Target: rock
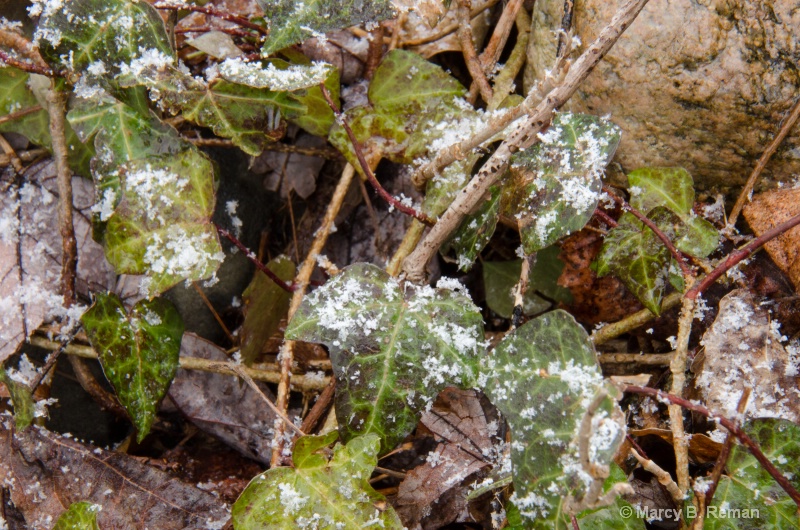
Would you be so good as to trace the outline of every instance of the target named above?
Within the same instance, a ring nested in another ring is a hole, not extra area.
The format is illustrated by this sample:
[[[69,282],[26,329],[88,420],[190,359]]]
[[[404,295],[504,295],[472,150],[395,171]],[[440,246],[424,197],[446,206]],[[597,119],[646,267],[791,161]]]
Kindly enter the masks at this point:
[[[775,134],[800,89],[800,42],[796,37],[796,28],[800,26],[800,11],[795,0],[665,0],[649,3],[567,105],[566,110],[611,116],[624,132],[615,159],[618,179],[624,173],[643,166],[682,166],[689,170],[700,189],[717,190],[734,196]],[[621,2],[586,0],[575,3],[573,30],[583,43],[576,51],[581,52],[609,22]],[[763,188],[800,172],[800,126],[785,139],[758,184]],[[552,66],[556,43],[555,33],[540,30],[532,35],[525,75],[526,90]],[[535,3],[533,18],[555,30],[560,26],[563,0],[540,0]]]

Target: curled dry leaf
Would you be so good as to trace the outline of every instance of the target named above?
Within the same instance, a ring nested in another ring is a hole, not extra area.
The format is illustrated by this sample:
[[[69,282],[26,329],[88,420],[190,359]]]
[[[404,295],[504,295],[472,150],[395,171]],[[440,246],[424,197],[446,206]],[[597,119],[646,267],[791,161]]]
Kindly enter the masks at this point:
[[[263,400],[249,385],[243,384],[236,378],[216,373],[179,369],[170,387],[168,396],[176,406],[187,418],[204,431],[220,439],[244,455],[266,464],[270,461],[272,434],[275,417],[271,409],[264,404]],[[215,361],[227,361],[228,357],[222,348],[191,333],[184,333],[181,345],[181,355]],[[260,385],[267,398],[274,399],[270,390],[264,385]]]
[[[721,300],[717,317],[702,339],[705,350],[705,359],[696,383],[709,408],[726,416],[736,417],[738,404],[745,388],[753,389],[745,414],[751,418],[780,418],[795,422],[800,420],[800,393],[798,389],[800,365],[796,356],[791,355],[780,343],[781,338],[766,309],[756,303],[751,294],[744,290],[734,290]]]
[[[107,451],[82,444],[70,438],[36,427],[12,433],[9,419],[5,418],[0,424],[0,480],[5,484],[12,484],[10,499],[32,529],[49,528],[57,518],[75,502],[87,501],[103,507],[96,518],[99,528],[126,530],[156,528],[164,530],[192,528],[222,528],[230,517],[226,506],[211,494],[179,481],[162,471],[148,466],[125,454]]]
[[[743,210],[744,216],[754,233],[758,236],[800,213],[800,189],[778,189],[757,195]],[[796,290],[800,291],[800,227],[794,227],[771,241],[765,244],[765,248],[770,256],[779,268],[789,276]]]
[[[49,161],[38,164],[27,171],[25,181],[16,180],[11,171],[0,177],[0,284],[0,363],[10,356],[21,342],[27,339],[34,330],[44,322],[53,318],[78,318],[80,314],[69,314],[60,295],[61,255],[62,247],[58,221],[58,202],[55,165]],[[78,250],[77,289],[79,294],[87,297],[89,291],[103,291],[113,287],[115,276],[113,270],[105,259],[102,247],[93,241],[90,208],[94,201],[94,187],[90,181],[75,176],[73,182],[74,226]]]

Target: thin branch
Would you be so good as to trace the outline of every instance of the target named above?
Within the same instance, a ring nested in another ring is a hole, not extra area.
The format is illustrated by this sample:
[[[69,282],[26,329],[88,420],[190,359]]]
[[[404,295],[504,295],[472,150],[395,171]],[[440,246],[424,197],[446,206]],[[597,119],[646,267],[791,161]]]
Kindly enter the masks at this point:
[[[744,206],[749,200],[756,181],[773,155],[800,117],[800,96],[794,104],[776,136],[761,156],[740,193],[729,217],[726,227],[726,231],[732,231],[736,221]]]
[[[601,221],[612,228],[618,226],[617,220],[615,220],[598,207],[595,209],[594,216],[598,217]]]
[[[9,157],[11,165],[18,174],[22,174],[24,168],[21,161],[16,152],[4,136],[0,135],[0,147],[7,157]]]
[[[635,449],[631,447],[630,452],[644,469],[654,475],[660,484],[664,486],[675,502],[680,506],[683,502],[683,495],[679,487],[673,480],[670,474],[664,470],[653,461],[644,457]]]
[[[254,380],[245,370],[243,365],[235,364],[233,366],[236,373],[242,379],[257,393],[273,412],[301,436],[306,434],[290,420],[283,411],[279,410],[276,406],[263,392],[257,385]]]
[[[170,10],[185,10],[202,13],[213,17],[232,22],[241,26],[255,31],[266,36],[269,32],[266,28],[254,23],[243,17],[224,12],[213,8],[201,6],[185,4],[178,4],[167,2],[157,2],[151,5],[157,9]]]
[[[228,328],[200,286],[199,286],[197,281],[193,281],[192,286],[198,295],[209,310],[216,321],[232,344],[236,344],[236,341]]]
[[[767,231],[740,249],[733,252],[720,264],[710,273],[704,277],[696,285],[686,292],[685,296],[690,299],[694,299],[717,280],[721,276],[730,269],[755,252],[764,244],[786,232],[800,223],[800,213],[787,221]]]
[[[685,386],[685,375],[688,356],[688,349],[695,304],[694,300],[684,297],[678,324],[677,343],[670,365],[670,372],[672,377],[671,388],[671,394],[682,396]],[[682,411],[678,405],[669,405],[670,426],[673,434],[673,444],[676,460],[676,472],[679,486],[682,492],[688,491],[689,483],[689,473],[688,444],[686,438]]]
[[[532,267],[536,260],[536,253],[525,257],[522,261],[520,275],[519,279],[512,290],[512,294],[514,301],[511,326],[510,330],[516,329],[520,324],[523,316],[524,296],[527,291],[529,282],[529,274]]]
[[[36,105],[8,114],[4,116],[0,117],[0,124],[6,123],[36,112],[43,110],[43,107],[39,105]]]
[[[378,25],[376,28],[369,32],[368,37],[368,52],[364,72],[364,79],[371,80],[383,56],[384,38],[384,29],[382,25]]]
[[[457,34],[466,65],[474,81],[478,86],[482,97],[486,103],[490,102],[492,98],[492,91],[482,64],[476,53],[470,21],[470,16],[471,0],[458,0],[458,4],[456,12],[459,26],[458,27]]]
[[[63,353],[72,342],[81,329],[80,326],[75,326],[60,343],[59,347],[52,352],[47,358],[45,363],[34,379],[29,385],[32,393],[36,391],[36,390],[56,363],[61,354]]]
[[[577,519],[576,516],[571,514],[570,517],[571,523],[573,530],[581,530]]]
[[[321,225],[318,229],[307,256],[296,276],[294,283],[296,287],[290,302],[287,319],[290,322],[302,302],[307,287],[316,264],[316,258],[322,252],[355,173],[354,167],[348,163],[344,169],[329,204]],[[292,366],[294,359],[294,341],[286,341],[280,355],[280,380],[278,386],[276,404],[279,410],[285,411],[288,406],[290,384],[294,378],[291,373]],[[275,430],[273,451],[271,461],[272,467],[281,464],[284,444],[282,425],[278,424]]]
[[[458,29],[458,22],[454,22],[443,27],[438,33],[415,39],[402,41],[399,45],[401,47],[407,47],[418,46],[432,42],[446,37],[454,32]],[[475,18],[484,11],[499,2],[499,0],[489,0],[472,9],[470,13],[471,20]]]
[[[58,73],[46,66],[42,66],[17,59],[13,57],[4,51],[0,49],[0,62],[26,72],[38,74],[50,77],[64,77],[63,73]]]
[[[637,364],[647,366],[668,366],[673,357],[671,353],[664,354],[650,353],[604,353],[598,355],[597,359],[600,364]]]
[[[757,443],[750,438],[734,421],[710,411],[705,407],[678,396],[672,395],[654,388],[629,385],[624,388],[624,392],[646,395],[658,400],[678,405],[686,409],[700,414],[715,421],[726,429],[732,434],[745,446],[762,466],[778,483],[796,504],[800,507],[800,494],[787,479],[762,452]]]
[[[304,419],[300,429],[308,433],[312,432],[321,418],[327,411],[335,395],[335,378],[331,377],[329,385],[326,387],[318,397],[314,405]]]
[[[654,319],[655,315],[648,309],[643,309],[614,323],[608,324],[597,330],[589,337],[596,347],[609,341],[637,328]],[[662,300],[661,307],[661,314],[679,304],[682,298],[681,293],[673,292],[668,295]]]
[[[445,213],[440,217],[437,223],[411,255],[404,260],[404,267],[408,279],[414,282],[422,282],[425,276],[425,267],[449,236],[487,193],[490,187],[497,182],[507,166],[512,154],[539,141],[538,135],[550,122],[556,109],[562,106],[574,93],[582,82],[609,50],[646,4],[648,0],[627,0],[599,36],[576,61],[561,84],[552,90],[536,108],[510,131],[506,139],[484,164],[478,173],[457,196]],[[524,108],[529,108],[523,103]]]
[[[520,9],[516,16],[517,36],[515,40],[515,44],[509,56],[500,72],[494,77],[493,100],[487,104],[488,110],[492,111],[498,109],[501,104],[514,89],[516,79],[526,60],[526,52],[529,40],[531,21],[530,16],[524,9]],[[512,3],[510,1],[505,10],[511,9]]]
[[[321,90],[327,103],[336,116],[337,120],[347,133],[360,166],[367,179],[379,195],[394,208],[403,213],[413,217],[428,225],[432,225],[436,222],[424,213],[402,203],[382,187],[372,171],[364,155],[360,145],[352,129],[344,118],[340,110],[333,101],[327,89],[323,84],[319,84]]]
[[[282,289],[287,292],[291,293],[295,291],[295,287],[287,284],[265,265],[258,260],[256,254],[250,250],[237,238],[227,230],[215,224],[214,225],[218,233],[229,240],[232,243],[262,272],[271,280]]]
[[[487,75],[494,67],[499,59],[508,39],[512,28],[517,18],[523,4],[523,0],[509,0],[504,7],[501,15],[496,24],[489,41],[480,56],[480,60],[483,70]],[[527,36],[520,32],[517,38],[522,38],[527,43]]]

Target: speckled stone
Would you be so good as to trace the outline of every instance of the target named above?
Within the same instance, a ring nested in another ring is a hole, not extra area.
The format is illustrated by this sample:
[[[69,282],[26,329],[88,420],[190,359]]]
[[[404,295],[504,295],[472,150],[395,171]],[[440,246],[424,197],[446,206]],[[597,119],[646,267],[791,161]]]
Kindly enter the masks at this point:
[[[800,92],[800,4],[795,0],[652,0],[567,105],[567,110],[610,116],[625,131],[615,159],[615,181],[624,173],[643,166],[683,166],[691,172],[699,189],[716,190],[735,195],[780,126],[781,122]],[[621,1],[579,0],[575,2],[574,29],[583,43],[578,52],[590,44],[612,17]],[[800,127],[796,127],[773,157],[759,187],[770,186],[770,180],[793,180],[800,172]],[[539,32],[536,53],[529,49],[529,65],[525,73],[526,89],[551,65],[556,41],[552,32]],[[557,28],[560,22],[560,0],[536,0],[533,17]],[[540,51],[542,46],[551,49],[550,53]]]

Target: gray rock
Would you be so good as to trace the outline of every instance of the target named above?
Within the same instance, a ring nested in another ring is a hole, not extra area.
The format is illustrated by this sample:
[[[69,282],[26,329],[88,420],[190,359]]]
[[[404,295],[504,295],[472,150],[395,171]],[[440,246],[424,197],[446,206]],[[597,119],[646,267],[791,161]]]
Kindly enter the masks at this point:
[[[617,176],[643,166],[682,166],[689,169],[700,189],[715,189],[734,196],[777,131],[800,90],[800,41],[796,36],[800,21],[800,11],[796,0],[662,0],[650,2],[588,79],[567,106],[567,110],[610,116],[625,131],[615,159]],[[574,30],[583,43],[578,52],[591,43],[611,18],[621,2],[586,0],[575,3]],[[767,187],[771,180],[785,180],[800,172],[800,128],[795,128],[774,156],[760,184]],[[526,90],[552,66],[556,40],[554,32],[540,29],[533,36],[525,78]],[[563,0],[538,0],[534,7],[534,19],[558,29]]]

